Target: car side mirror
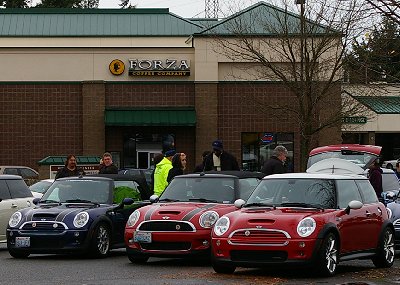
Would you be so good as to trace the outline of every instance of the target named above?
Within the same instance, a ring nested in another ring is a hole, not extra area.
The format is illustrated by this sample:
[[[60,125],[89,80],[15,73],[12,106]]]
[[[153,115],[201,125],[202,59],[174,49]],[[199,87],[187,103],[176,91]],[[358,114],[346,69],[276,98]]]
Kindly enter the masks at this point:
[[[243,206],[246,202],[246,201],[242,199],[238,199],[234,202],[234,206],[239,209],[243,207]]]
[[[41,199],[42,198],[34,198],[32,201],[32,202],[34,205],[38,205]]]
[[[149,199],[150,201],[150,203],[155,203],[159,201],[159,197],[156,195],[151,195]]]
[[[132,205],[134,203],[134,199],[130,198],[124,198],[121,204],[124,205]]]
[[[351,200],[353,201],[350,201],[346,209],[345,210],[346,214],[349,214],[351,209],[355,210],[358,209],[362,208],[363,205],[362,202],[355,200]]]

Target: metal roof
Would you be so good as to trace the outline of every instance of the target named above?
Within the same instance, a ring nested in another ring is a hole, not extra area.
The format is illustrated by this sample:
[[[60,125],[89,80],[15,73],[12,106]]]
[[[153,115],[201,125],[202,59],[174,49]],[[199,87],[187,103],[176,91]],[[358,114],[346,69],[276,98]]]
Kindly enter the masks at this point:
[[[400,96],[354,96],[354,98],[367,107],[373,111],[378,114],[400,114]]]
[[[273,36],[285,34],[292,35],[296,35],[300,34],[300,16],[264,2],[259,2],[223,20],[211,27],[195,34],[198,36],[221,35],[253,35]],[[339,36],[340,32],[306,19],[305,32],[309,34],[318,35],[334,34]]]
[[[189,36],[196,32],[201,31],[202,26],[191,21],[180,17],[169,12],[169,9],[68,9],[49,8],[47,9],[33,8],[28,8],[26,9],[0,9],[0,37],[123,37],[127,36],[131,37],[148,36]]]

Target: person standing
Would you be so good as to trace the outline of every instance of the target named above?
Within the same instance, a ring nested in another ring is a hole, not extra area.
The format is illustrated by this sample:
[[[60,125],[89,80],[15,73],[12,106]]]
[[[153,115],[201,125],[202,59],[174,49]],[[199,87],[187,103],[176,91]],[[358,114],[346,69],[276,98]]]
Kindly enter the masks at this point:
[[[283,146],[281,145],[277,145],[274,150],[271,157],[264,164],[261,170],[261,172],[267,175],[283,173],[287,172],[286,171],[284,165],[288,153],[287,149]]]
[[[204,171],[205,161],[206,157],[212,152],[210,151],[204,151],[202,154],[202,162],[200,164],[196,165],[196,166],[193,172],[195,173],[202,172]]]
[[[397,162],[395,166],[396,166],[395,173],[398,179],[400,179],[400,162]]]
[[[99,174],[118,174],[118,170],[117,166],[114,165],[112,160],[112,156],[109,152],[105,152],[100,163],[99,172]]]
[[[204,161],[204,171],[216,170],[216,171],[239,170],[240,170],[237,160],[233,155],[223,150],[223,144],[221,140],[215,140],[212,144],[213,152],[212,152],[208,155],[206,157]]]
[[[68,154],[64,167],[60,168],[57,172],[55,178],[56,179],[66,177],[74,176],[85,175],[85,173],[82,169],[77,167],[76,161],[76,156],[71,154],[69,156]]]
[[[153,195],[154,193],[154,177],[156,166],[159,162],[161,162],[164,157],[165,156],[161,153],[158,153],[154,155],[153,162],[154,167],[151,173],[150,182],[150,190]]]
[[[173,167],[172,164],[172,158],[176,153],[177,152],[173,149],[172,149],[165,152],[164,157],[156,166],[154,174],[154,194],[158,196],[160,196],[167,186],[168,184],[167,178],[169,173],[169,170]]]
[[[379,162],[380,161],[376,160],[369,166],[368,177],[368,178],[375,191],[378,198],[379,199],[381,200],[382,198],[383,187],[382,184],[382,175],[383,171],[380,167]]]
[[[185,153],[177,153],[173,156],[172,161],[172,167],[169,171],[167,179],[168,185],[176,175],[183,175],[186,168],[187,159]]]

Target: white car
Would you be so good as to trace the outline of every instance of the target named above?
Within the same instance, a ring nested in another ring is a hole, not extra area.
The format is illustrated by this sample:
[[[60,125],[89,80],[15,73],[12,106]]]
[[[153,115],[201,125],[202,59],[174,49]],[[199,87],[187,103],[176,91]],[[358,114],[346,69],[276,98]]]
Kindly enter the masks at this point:
[[[21,209],[33,206],[33,200],[34,198],[31,192],[21,176],[13,175],[0,175],[0,242],[6,242],[6,229],[10,218],[13,213]]]
[[[46,191],[54,181],[54,179],[43,179],[45,180],[41,180],[35,183],[30,186],[29,187],[32,193],[35,198],[41,198]]]

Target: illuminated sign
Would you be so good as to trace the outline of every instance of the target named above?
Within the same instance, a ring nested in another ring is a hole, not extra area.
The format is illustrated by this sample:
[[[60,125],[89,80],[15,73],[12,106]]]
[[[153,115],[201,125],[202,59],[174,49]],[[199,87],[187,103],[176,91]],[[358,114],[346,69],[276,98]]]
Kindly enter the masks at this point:
[[[134,76],[190,76],[190,68],[188,60],[167,59],[164,61],[160,60],[136,59],[129,59],[129,75]]]

